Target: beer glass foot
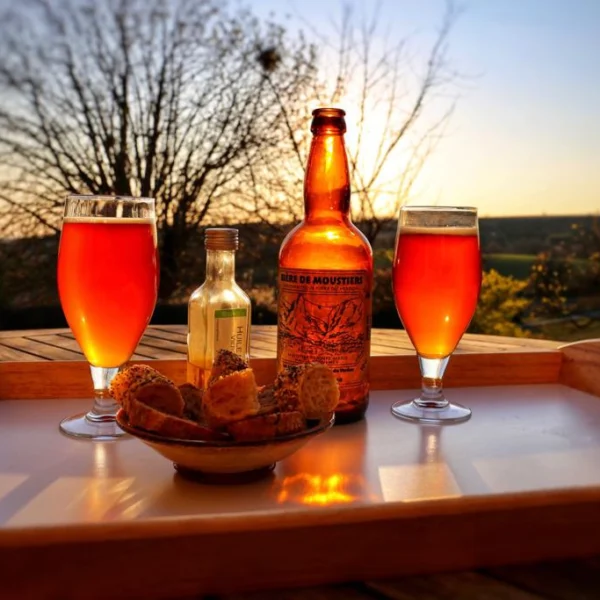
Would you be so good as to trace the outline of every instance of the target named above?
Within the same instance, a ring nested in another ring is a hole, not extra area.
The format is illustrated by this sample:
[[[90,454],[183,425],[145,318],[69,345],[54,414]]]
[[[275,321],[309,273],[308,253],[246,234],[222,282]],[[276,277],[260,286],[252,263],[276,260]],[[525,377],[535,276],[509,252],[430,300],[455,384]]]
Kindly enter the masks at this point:
[[[421,407],[413,401],[408,402],[400,401],[393,404],[391,410],[392,414],[401,419],[413,422],[431,424],[449,424],[465,422],[470,419],[472,413],[470,409],[459,404],[449,403],[444,408],[425,408]]]
[[[114,417],[97,420],[89,418],[90,413],[85,413],[66,418],[61,421],[59,427],[60,431],[67,436],[82,439],[91,439],[97,441],[113,441],[124,437],[128,435],[118,426]]]

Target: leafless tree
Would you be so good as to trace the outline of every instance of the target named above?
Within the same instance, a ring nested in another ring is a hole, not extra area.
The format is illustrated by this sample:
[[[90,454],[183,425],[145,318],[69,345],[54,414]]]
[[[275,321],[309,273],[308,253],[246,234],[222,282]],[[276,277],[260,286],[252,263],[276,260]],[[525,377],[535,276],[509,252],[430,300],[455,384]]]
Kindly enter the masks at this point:
[[[449,1],[439,27],[425,52],[416,52],[409,36],[399,40],[386,31],[379,5],[368,15],[358,13],[355,2],[341,4],[341,16],[333,25],[334,34],[323,34],[319,25],[298,13],[297,17],[312,34],[320,50],[318,58],[319,80],[304,91],[310,95],[302,103],[289,105],[280,99],[286,127],[279,131],[287,139],[285,164],[269,146],[254,165],[253,178],[263,186],[244,185],[237,197],[254,205],[254,216],[275,225],[283,218],[296,221],[302,215],[302,182],[310,141],[309,114],[297,112],[298,107],[323,105],[340,106],[346,110],[348,127],[347,144],[353,199],[353,214],[372,244],[380,233],[386,220],[396,216],[399,208],[407,199],[424,166],[440,140],[454,108],[454,85],[460,77],[452,68],[448,57],[450,32],[460,12]],[[253,196],[249,199],[244,196],[249,190]]]
[[[261,23],[246,10],[230,13],[216,0],[74,0],[57,3],[47,0],[25,0],[4,17],[0,25],[0,204],[4,228],[18,234],[58,231],[65,194],[72,193],[136,195],[156,197],[161,248],[161,297],[166,300],[177,288],[179,271],[194,232],[212,215],[226,216],[239,181],[270,153],[287,133],[286,110],[312,86],[314,51],[301,36],[290,37],[276,22]]]
[[[448,3],[439,29],[429,48],[419,56],[411,47],[410,38],[394,39],[385,31],[377,7],[372,14],[358,19],[351,5],[344,6],[340,34],[337,84],[332,100],[337,101],[345,97],[357,99],[349,115],[349,126],[355,129],[348,146],[349,161],[354,199],[354,212],[369,240],[373,243],[381,231],[386,218],[395,217],[400,207],[407,199],[424,166],[440,140],[454,108],[455,99],[451,97],[452,86],[458,75],[451,67],[448,57],[448,38],[458,13],[453,4]]]

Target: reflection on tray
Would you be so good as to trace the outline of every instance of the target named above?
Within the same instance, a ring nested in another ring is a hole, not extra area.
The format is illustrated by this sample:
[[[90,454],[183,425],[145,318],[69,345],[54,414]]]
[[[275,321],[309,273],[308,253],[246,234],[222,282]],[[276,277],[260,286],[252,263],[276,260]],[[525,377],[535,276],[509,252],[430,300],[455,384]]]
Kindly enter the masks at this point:
[[[137,517],[143,509],[144,499],[135,485],[136,478],[132,474],[126,475],[122,464],[118,445],[98,442],[92,446],[92,453],[86,456],[78,455],[76,460],[45,469],[41,485],[21,486],[18,491],[18,504],[4,523],[10,526],[49,525],[57,522],[68,523],[91,523],[133,518]],[[0,498],[9,491],[7,484],[11,483],[13,489],[29,478],[23,475],[12,476],[10,481],[0,474]]]
[[[350,503],[363,498],[364,478],[360,476],[337,473],[329,475],[301,473],[296,475],[286,477],[281,481],[277,497],[277,503],[298,503],[308,505],[318,505],[325,506],[329,505]]]
[[[418,460],[417,464],[391,465],[383,465],[378,468],[378,472],[382,495],[384,502],[409,502],[444,499],[461,496],[461,490],[450,467],[445,461],[442,451],[441,439],[444,426],[434,425],[420,425],[420,442]]]
[[[29,476],[25,474],[0,473],[0,500],[4,497],[11,493],[14,489],[21,485]]]
[[[528,455],[520,454],[516,456],[484,459],[475,461],[474,466],[488,487],[490,493],[502,493],[532,491],[544,489],[565,488],[584,486],[597,486],[600,481],[600,448],[566,450],[561,452],[534,453]]]
[[[367,453],[367,421],[357,423],[332,429],[325,435],[305,447],[297,454],[282,462],[278,471],[280,478],[275,485],[277,502],[282,505],[286,503],[319,506],[324,506],[374,501],[375,497],[365,476]]]
[[[418,465],[412,464],[393,466],[379,466],[379,478],[384,502],[410,502],[445,499],[461,496],[461,491],[449,467],[444,462]]]

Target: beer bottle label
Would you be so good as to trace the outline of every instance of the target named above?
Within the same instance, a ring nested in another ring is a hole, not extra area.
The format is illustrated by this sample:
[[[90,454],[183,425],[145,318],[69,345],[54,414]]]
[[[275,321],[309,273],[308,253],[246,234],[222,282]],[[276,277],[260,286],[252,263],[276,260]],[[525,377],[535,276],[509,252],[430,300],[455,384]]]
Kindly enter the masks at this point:
[[[327,365],[335,373],[341,392],[340,406],[344,403],[344,399],[356,398],[368,393],[368,362],[370,350],[371,275],[365,270],[311,270],[282,268],[279,272],[278,327],[278,356],[280,368],[313,361]]]

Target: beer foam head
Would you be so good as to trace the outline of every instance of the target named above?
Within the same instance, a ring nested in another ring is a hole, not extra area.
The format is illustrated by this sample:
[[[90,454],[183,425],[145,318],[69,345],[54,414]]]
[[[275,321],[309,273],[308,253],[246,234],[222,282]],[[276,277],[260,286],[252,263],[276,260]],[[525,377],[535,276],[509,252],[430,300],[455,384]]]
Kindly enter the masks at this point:
[[[154,219],[149,217],[136,218],[110,217],[92,217],[88,216],[84,217],[75,217],[69,216],[63,218],[63,223],[92,224],[128,225],[138,224],[149,225],[154,225]]]
[[[467,236],[477,236],[477,227],[451,226],[432,227],[422,226],[401,226],[399,230],[400,235],[405,234],[434,235],[444,235]]]

